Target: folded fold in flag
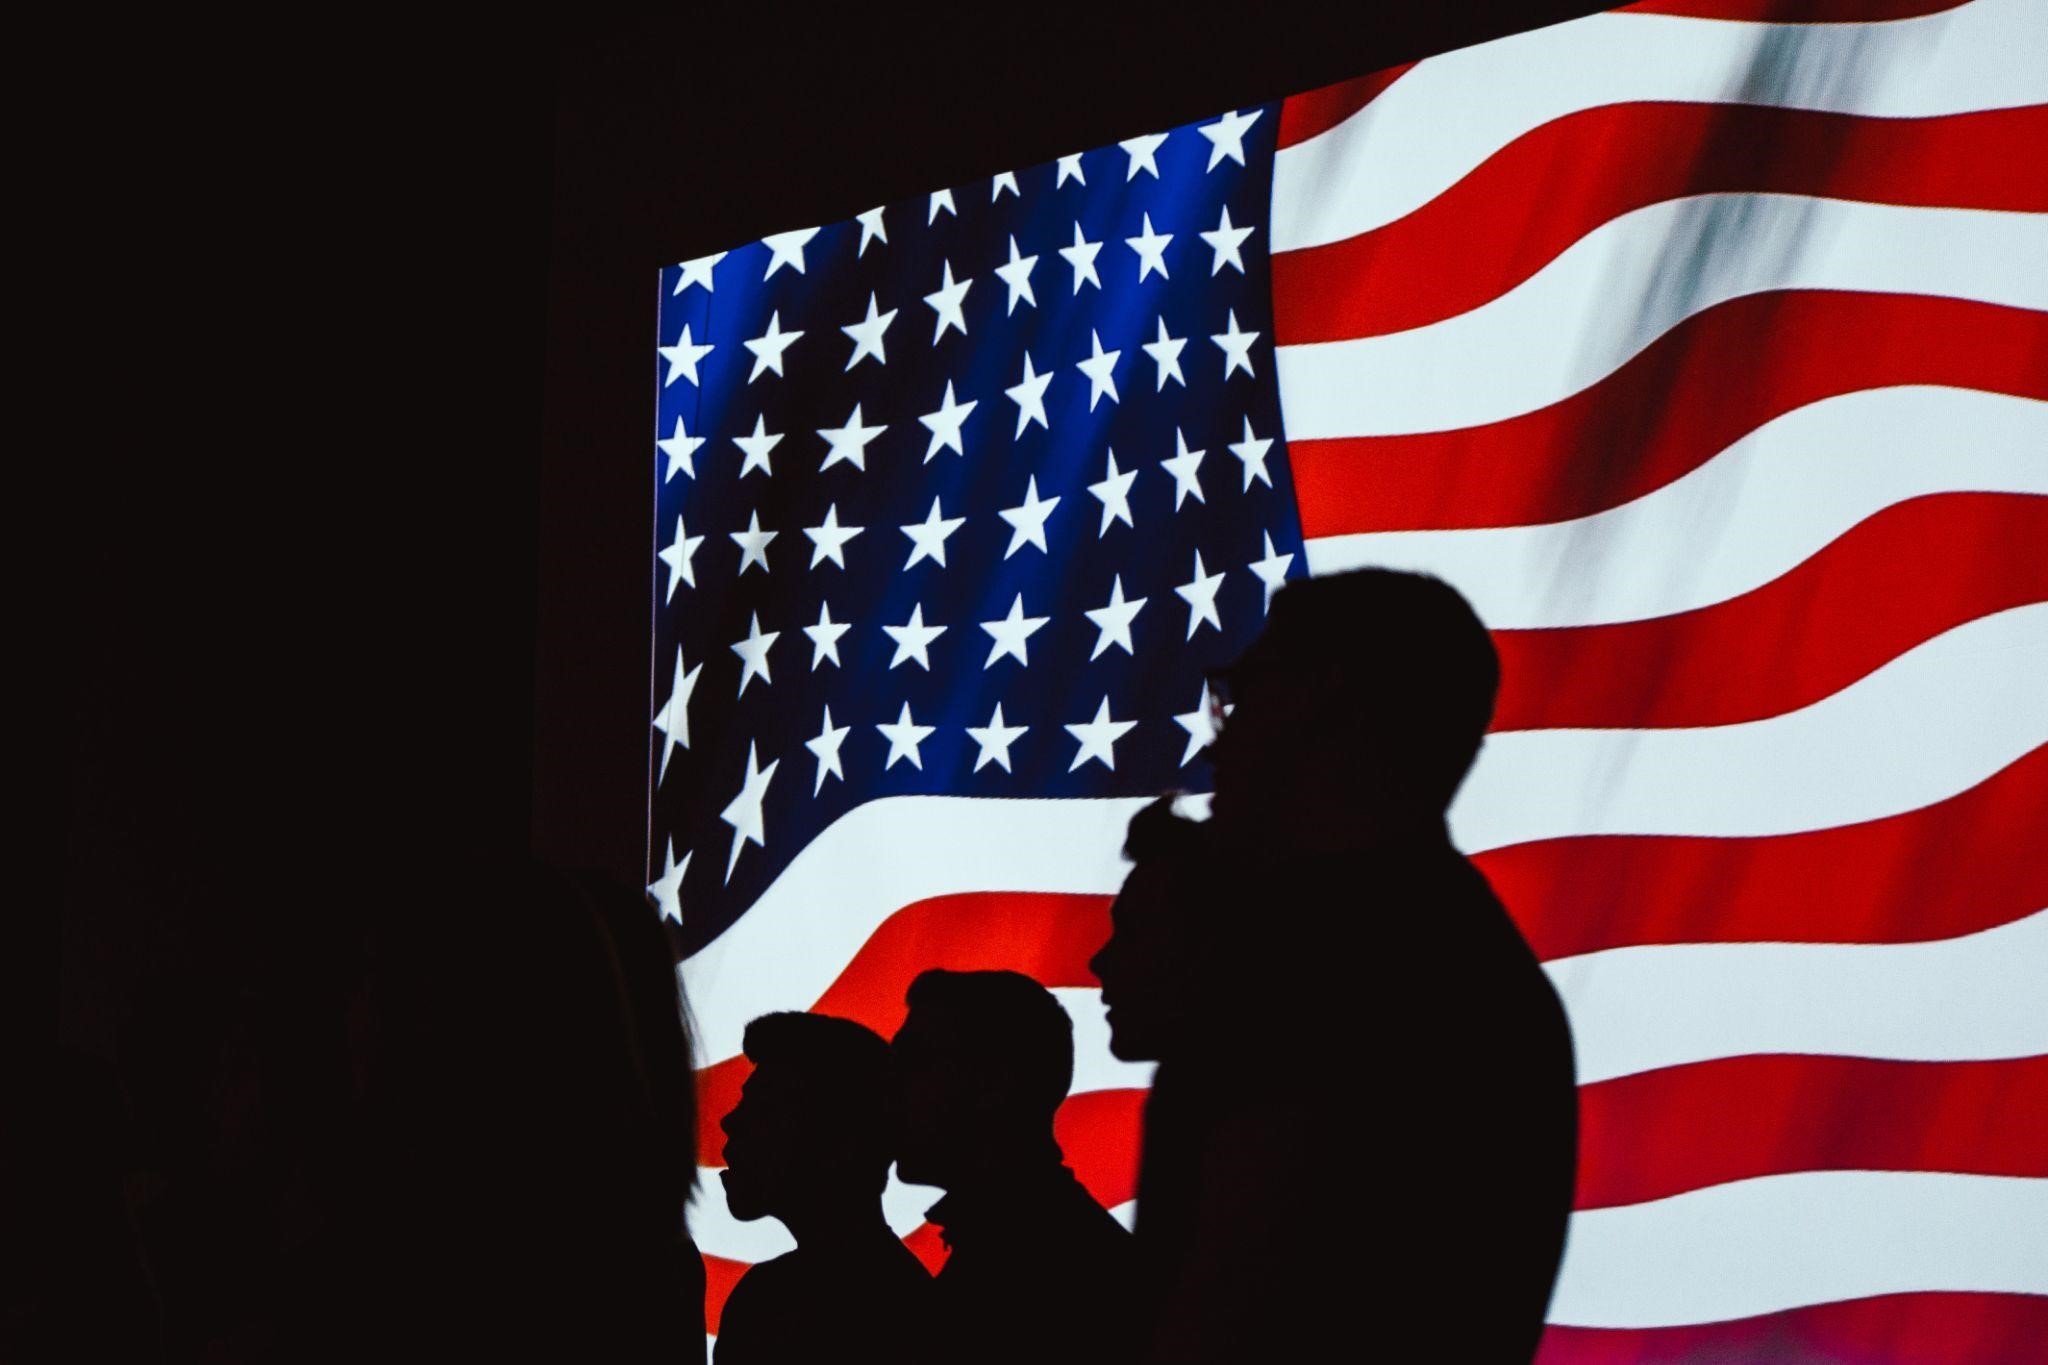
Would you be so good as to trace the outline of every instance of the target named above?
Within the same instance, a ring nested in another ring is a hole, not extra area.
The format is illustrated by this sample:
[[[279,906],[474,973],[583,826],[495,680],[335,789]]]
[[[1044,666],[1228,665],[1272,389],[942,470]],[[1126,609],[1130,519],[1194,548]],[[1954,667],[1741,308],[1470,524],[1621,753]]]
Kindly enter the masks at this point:
[[[2048,11],[2029,0],[1654,0],[786,233],[661,272],[649,876],[700,1026],[705,1164],[744,1072],[740,1030],[766,1010],[817,1008],[893,1030],[908,980],[926,966],[1017,968],[1051,985],[1076,1018],[1077,1075],[1060,1134],[1075,1169],[1104,1204],[1129,1211],[1144,1069],[1112,1061],[1086,961],[1105,936],[1124,820],[1160,790],[1204,791],[1213,710],[1204,675],[1250,641],[1286,579],[1368,563],[1427,569],[1461,588],[1495,632],[1505,671],[1496,725],[1452,822],[1547,964],[1573,1018],[1585,1108],[1580,1196],[1542,1358],[2019,1359],[2048,1333],[2048,858],[2038,828],[2048,789],[2048,157]],[[692,1214],[718,1302],[745,1264],[784,1247],[778,1228],[730,1221],[713,1195]],[[919,1217],[931,1193],[890,1188],[891,1219],[931,1261],[944,1253]]]

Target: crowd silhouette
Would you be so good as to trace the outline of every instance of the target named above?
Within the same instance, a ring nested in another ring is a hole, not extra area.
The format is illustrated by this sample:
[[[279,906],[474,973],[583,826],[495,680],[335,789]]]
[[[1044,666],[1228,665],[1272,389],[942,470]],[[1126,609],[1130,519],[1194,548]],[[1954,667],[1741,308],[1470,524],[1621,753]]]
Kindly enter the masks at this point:
[[[1212,680],[1223,722],[1209,754],[1216,782],[1210,820],[1189,820],[1165,796],[1132,819],[1125,850],[1132,867],[1112,909],[1112,934],[1093,959],[1117,1057],[1160,1063],[1147,1105],[1134,1236],[1093,1199],[1064,1164],[1052,1125],[1073,1071],[1072,1024],[1049,990],[1019,973],[927,971],[909,985],[907,1018],[890,1043],[843,1019],[810,1018],[817,1052],[807,1068],[748,1050],[759,1067],[727,1125],[727,1193],[736,1217],[783,1216],[799,1250],[747,1272],[726,1306],[718,1360],[815,1359],[857,1337],[894,1358],[993,1361],[1230,1361],[1320,1358],[1334,1348],[1382,1347],[1401,1321],[1427,1321],[1443,1354],[1464,1361],[1526,1361],[1534,1354],[1563,1246],[1576,1166],[1576,1096],[1570,1035],[1558,996],[1484,879],[1449,842],[1445,811],[1482,745],[1498,685],[1498,661],[1485,628],[1453,588],[1422,575],[1370,570],[1288,585],[1254,646]],[[862,1259],[829,1287],[790,1272],[821,1235],[795,1195],[769,1199],[756,1164],[781,1170],[778,1187],[842,1176],[848,1142],[864,1154],[840,1204],[846,1246],[858,1227]],[[880,1222],[879,1190],[890,1153],[901,1180],[945,1191],[928,1212],[949,1251],[930,1283]],[[807,1309],[853,1335],[786,1325]],[[774,1101],[785,1136],[766,1140],[767,1092]],[[754,1027],[784,1033],[802,1016],[768,1016]],[[894,1091],[894,1128],[874,1108],[882,1089]],[[826,1067],[828,1033],[846,1060]]]
[[[1437,1358],[1527,1362],[1536,1350],[1573,1200],[1577,1111],[1571,1038],[1558,996],[1485,880],[1449,841],[1445,811],[1481,747],[1499,678],[1488,633],[1455,590],[1428,576],[1371,570],[1291,583],[1274,597],[1265,632],[1212,682],[1219,709],[1211,815],[1198,823],[1164,795],[1130,821],[1111,934],[1093,959],[1117,1057],[1159,1063],[1146,1106],[1132,1230],[1094,1199],[1066,1163],[1053,1123],[1074,1077],[1073,1022],[1050,990],[1018,972],[930,970],[910,981],[893,1039],[845,1018],[785,1012],[754,1019],[743,1040],[751,1071],[731,1112],[706,1116],[724,1135],[722,1190],[698,1189],[689,1018],[660,928],[635,890],[531,865],[429,893],[492,907],[487,929],[391,917],[365,963],[338,1052],[355,1078],[330,1142],[358,1155],[301,1176],[325,1213],[272,1284],[304,1301],[207,1358],[358,1359],[423,1355],[671,1362],[704,1358],[707,1270],[688,1232],[689,1201],[722,1197],[736,1220],[778,1219],[796,1249],[747,1268],[726,1296],[714,1343],[719,1365],[818,1360],[1170,1362],[1316,1359],[1394,1349],[1399,1323],[1428,1322]],[[178,1207],[96,1176],[71,1201],[92,1233],[101,1303],[68,1332],[108,1358],[154,1358],[175,1335]],[[944,1257],[930,1274],[883,1216],[890,1168],[903,1183],[930,1187]],[[120,1167],[120,1080],[74,1067],[69,1082],[104,1175]]]

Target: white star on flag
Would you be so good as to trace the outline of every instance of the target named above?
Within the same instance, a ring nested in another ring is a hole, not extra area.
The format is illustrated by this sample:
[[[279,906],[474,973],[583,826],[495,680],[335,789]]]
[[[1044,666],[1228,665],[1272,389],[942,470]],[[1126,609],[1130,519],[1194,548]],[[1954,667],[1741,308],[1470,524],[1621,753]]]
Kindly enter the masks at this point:
[[[1211,340],[1223,350],[1225,357],[1224,379],[1228,379],[1240,366],[1248,376],[1253,376],[1254,372],[1250,357],[1250,350],[1260,333],[1240,331],[1232,308],[1228,318],[1228,330],[1222,334],[1212,335]]]
[[[973,282],[971,278],[955,281],[949,262],[944,262],[941,286],[937,290],[924,296],[924,301],[935,310],[936,316],[933,343],[937,343],[949,327],[955,328],[964,336],[968,334],[963,308],[965,295]]]
[[[1113,369],[1121,354],[1121,350],[1103,351],[1098,332],[1091,328],[1091,357],[1078,362],[1076,366],[1090,381],[1089,409],[1094,411],[1099,399],[1106,396],[1114,403],[1120,401],[1113,375]]]
[[[1127,182],[1135,180],[1142,171],[1150,174],[1156,179],[1160,174],[1155,154],[1167,139],[1168,133],[1159,133],[1123,140],[1118,145],[1128,154]]]
[[[1263,539],[1265,558],[1250,563],[1249,568],[1265,587],[1265,607],[1269,610],[1273,594],[1283,585],[1294,558],[1292,553],[1276,554],[1271,533],[1265,533]]]
[[[1061,500],[1059,496],[1041,500],[1038,495],[1035,474],[1029,477],[1026,497],[1023,503],[1013,508],[999,509],[998,515],[1013,528],[1011,540],[1003,556],[1007,560],[1027,543],[1043,551],[1048,551],[1045,530],[1046,520]]]
[[[1107,453],[1107,471],[1104,479],[1088,486],[1088,491],[1102,503],[1102,512],[1098,536],[1105,535],[1113,520],[1135,527],[1129,500],[1129,492],[1138,470],[1119,471],[1112,448]]]
[[[984,665],[985,670],[1006,655],[1013,657],[1023,666],[1028,667],[1027,642],[1031,635],[1048,623],[1049,617],[1029,617],[1024,614],[1022,595],[1019,591],[1007,616],[1000,620],[980,623],[982,629],[990,635],[993,643]]]
[[[888,242],[883,216],[885,206],[879,206],[855,215],[862,229],[862,236],[856,253],[857,259],[863,256],[871,241]]]
[[[729,254],[723,251],[679,263],[680,275],[672,291],[672,296],[679,296],[693,285],[701,285],[707,293],[714,292],[713,270]]]
[[[1114,770],[1114,743],[1135,727],[1136,721],[1117,721],[1112,718],[1108,700],[1105,695],[1092,721],[1078,724],[1069,724],[1064,727],[1080,744],[1068,771],[1075,771],[1091,759],[1098,761],[1105,767]]]
[[[780,632],[761,632],[758,613],[753,613],[748,638],[732,644],[731,649],[742,661],[743,669],[736,695],[743,695],[751,680],[758,675],[765,683],[773,685],[768,660],[769,650],[779,638]]]
[[[1242,274],[1246,273],[1241,251],[1243,244],[1254,231],[1252,226],[1236,226],[1231,223],[1227,204],[1221,208],[1218,225],[1215,229],[1201,232],[1199,236],[1213,250],[1212,276],[1219,274],[1226,263]]]
[[[767,547],[780,532],[760,530],[758,510],[750,514],[749,526],[746,531],[730,533],[731,538],[740,549],[742,557],[735,577],[742,576],[751,566],[758,565],[764,573],[770,572],[766,556]]]
[[[691,324],[685,323],[677,345],[658,347],[660,355],[671,367],[664,381],[664,388],[672,385],[678,377],[686,378],[694,385],[699,383],[697,363],[716,348],[713,343],[694,344]]]
[[[928,210],[928,226],[935,222],[938,215],[942,211],[957,218],[957,210],[952,189],[947,188],[930,193]]]
[[[683,416],[677,414],[671,436],[657,439],[657,446],[669,459],[663,479],[664,485],[680,471],[695,479],[694,454],[707,438],[690,436],[686,430]]]
[[[845,370],[850,371],[863,359],[871,356],[881,365],[887,364],[883,335],[899,311],[893,308],[884,314],[877,313],[877,296],[871,291],[865,319],[857,323],[842,326],[841,330],[854,341],[854,348],[845,365]]]
[[[1187,446],[1181,429],[1176,427],[1176,454],[1161,461],[1161,465],[1175,480],[1175,511],[1179,510],[1188,496],[1192,496],[1197,502],[1206,502],[1196,471],[1206,453],[1203,449],[1190,450]]]
[[[1197,707],[1192,712],[1176,714],[1173,718],[1189,735],[1180,765],[1189,765],[1216,737],[1217,731],[1213,709],[1213,696],[1209,685],[1205,680]]]
[[[821,601],[819,617],[817,624],[802,627],[802,632],[813,642],[814,651],[810,669],[815,672],[823,662],[829,662],[835,666],[843,666],[838,653],[838,641],[851,627],[851,622],[833,622],[829,615],[829,603]]]
[[[743,461],[737,475],[742,478],[756,469],[771,478],[773,473],[769,455],[784,436],[780,433],[766,433],[764,416],[758,415],[751,435],[733,437],[733,442],[743,453]]]
[[[804,528],[804,534],[813,542],[814,548],[809,567],[815,569],[822,563],[829,561],[842,569],[846,568],[844,549],[848,542],[863,532],[864,527],[839,525],[836,502],[828,507],[827,514],[819,526]]]
[[[1186,639],[1191,639],[1200,625],[1206,623],[1221,631],[1222,625],[1216,598],[1224,577],[1223,572],[1207,575],[1200,552],[1197,548],[1194,557],[1193,577],[1190,582],[1176,587],[1175,591],[1188,605],[1189,615]]]
[[[966,726],[966,733],[980,746],[973,770],[979,772],[989,761],[994,761],[1007,772],[1011,770],[1009,747],[1030,727],[1005,725],[1001,703],[997,702],[987,727]]]
[[[945,519],[941,513],[941,498],[935,497],[930,511],[924,522],[905,525],[899,528],[912,542],[912,549],[904,566],[906,570],[929,557],[942,568],[946,566],[945,541],[964,524],[964,517]]]
[[[1147,211],[1143,216],[1143,234],[1124,239],[1138,257],[1138,279],[1141,283],[1155,270],[1163,278],[1170,278],[1164,259],[1165,248],[1172,241],[1172,234],[1162,234],[1155,232]]]
[[[772,254],[762,279],[772,278],[778,270],[786,266],[801,274],[805,273],[804,249],[821,229],[812,227],[770,235],[762,239]]]
[[[915,769],[922,770],[920,744],[934,732],[936,727],[915,723],[907,700],[902,706],[897,722],[877,724],[876,728],[889,742],[889,750],[885,762],[885,771],[894,766],[899,759],[907,759]]]
[[[1074,271],[1073,294],[1078,295],[1084,281],[1093,285],[1100,291],[1101,283],[1095,262],[1103,243],[1087,241],[1077,221],[1074,230],[1074,245],[1058,248],[1059,253],[1070,265]]]
[[[1155,341],[1141,344],[1141,348],[1154,360],[1157,367],[1157,380],[1156,391],[1162,391],[1169,377],[1185,387],[1187,383],[1180,364],[1181,353],[1187,343],[1187,339],[1170,337],[1162,314],[1157,323],[1157,337]]]
[[[1057,162],[1056,181],[1055,188],[1062,186],[1070,179],[1085,186],[1086,182],[1082,164],[1082,154],[1077,153],[1059,157]]]
[[[694,852],[686,854],[679,864],[675,859],[672,838],[666,843],[663,874],[654,882],[646,886],[646,893],[656,901],[659,919],[671,920],[680,925],[682,920],[679,892]]]
[[[670,695],[651,723],[665,735],[656,784],[664,777],[673,751],[676,747],[689,748],[688,706],[702,668],[702,663],[686,671],[682,650],[678,645]]]
[[[768,787],[779,765],[779,759],[773,761],[764,769],[758,768],[756,746],[750,742],[746,773],[741,790],[722,812],[721,818],[733,828],[733,840],[725,879],[728,883],[744,844],[748,842],[765,847],[763,805]]]
[[[805,334],[803,330],[782,331],[779,325],[779,310],[772,313],[767,327],[761,336],[742,342],[743,346],[756,357],[747,379],[750,384],[763,373],[771,371],[778,376],[784,376],[783,362],[784,351]]]
[[[927,464],[943,449],[952,449],[955,453],[965,455],[962,426],[979,401],[971,399],[963,403],[956,402],[953,383],[949,379],[941,407],[935,412],[920,416],[919,420],[932,434],[924,459]]]
[[[1006,389],[1005,394],[1018,405],[1018,418],[1015,436],[1020,437],[1030,423],[1035,422],[1042,428],[1049,429],[1044,403],[1045,392],[1054,372],[1035,373],[1028,350],[1024,357],[1023,376],[1019,383]]]
[[[1211,143],[1210,156],[1205,170],[1214,170],[1226,157],[1242,166],[1246,164],[1243,136],[1258,119],[1263,111],[1254,109],[1248,112],[1233,112],[1211,124],[1197,126],[1196,131]]]
[[[1091,662],[1114,644],[1128,654],[1135,654],[1131,630],[1135,617],[1147,602],[1148,598],[1125,599],[1120,574],[1113,579],[1113,589],[1109,602],[1102,608],[1087,610],[1083,614],[1098,628],[1098,638],[1090,654]]]
[[[928,673],[931,667],[928,648],[948,627],[925,625],[922,615],[922,606],[917,604],[906,624],[900,626],[884,625],[880,628],[894,641],[896,647],[888,667],[892,669],[907,661],[914,661]]]
[[[841,765],[840,750],[851,727],[833,725],[829,705],[824,708],[820,733],[805,742],[805,748],[814,755],[817,764],[814,785],[814,797],[821,791],[823,782],[828,774],[844,781],[845,775]]]
[[[701,536],[687,536],[683,516],[677,514],[675,539],[658,553],[658,557],[669,570],[664,602],[671,602],[678,581],[695,588],[693,565],[694,555],[706,537]]]
[[[1248,417],[1243,418],[1243,440],[1229,444],[1228,448],[1243,464],[1243,490],[1248,491],[1255,480],[1272,487],[1272,479],[1265,463],[1274,442],[1273,438],[1257,438]]]
[[[1007,263],[996,266],[995,273],[1007,287],[1008,293],[1006,316],[1013,315],[1019,300],[1036,307],[1036,301],[1030,277],[1039,257],[1035,254],[1027,256],[1020,256],[1016,239],[1013,233],[1009,238],[1009,258]]]
[[[853,464],[858,469],[865,470],[865,447],[886,428],[886,424],[862,425],[862,404],[856,403],[846,424],[840,428],[818,429],[816,434],[828,441],[829,451],[820,468],[821,472],[842,461]]]

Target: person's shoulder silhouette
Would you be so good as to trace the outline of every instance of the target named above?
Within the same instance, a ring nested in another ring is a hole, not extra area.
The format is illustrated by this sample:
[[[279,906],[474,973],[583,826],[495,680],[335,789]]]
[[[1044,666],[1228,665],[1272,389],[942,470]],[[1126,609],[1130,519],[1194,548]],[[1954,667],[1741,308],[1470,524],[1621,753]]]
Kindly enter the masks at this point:
[[[920,975],[908,989],[908,1016],[892,1042],[903,1089],[904,1123],[897,1170],[906,1182],[940,1186],[947,1194],[929,1210],[950,1251],[936,1279],[936,1311],[930,1349],[939,1358],[993,1361],[1127,1359],[1134,1346],[1131,1285],[1133,1247],[1128,1233],[1083,1187],[1068,1168],[1054,1134],[1054,1117],[1073,1080],[1072,1022],[1054,995],[1018,972],[931,970]]]
[[[1454,588],[1424,575],[1370,570],[1292,583],[1275,596],[1266,630],[1214,684],[1228,715],[1209,753],[1216,774],[1212,821],[1198,834],[1159,807],[1134,820],[1128,849],[1137,864],[1114,913],[1115,935],[1097,959],[1118,1055],[1162,1060],[1149,1109],[1137,1224],[1153,1312],[1152,1359],[1238,1359],[1366,1338],[1377,1326],[1359,1312],[1355,1266],[1368,1259],[1385,1267],[1380,1286],[1405,1309],[1458,1324],[1459,1359],[1527,1361],[1537,1344],[1569,1217],[1576,1153],[1576,1096],[1569,1028],[1553,987],[1485,880],[1450,843],[1445,812],[1484,743],[1500,675],[1492,638]]]
[[[760,1017],[747,1026],[742,1049],[753,1066],[736,1107],[723,1119],[726,1165],[721,1176],[730,1211],[742,1221],[772,1216],[785,1224],[798,1243],[795,1250],[750,1268],[735,1286],[722,1311],[715,1351],[720,1365],[845,1357],[883,1359],[913,1353],[927,1312],[931,1278],[882,1217],[881,1194],[895,1147],[897,1098],[888,1043],[879,1035],[852,1020],[812,1014],[782,1013]]]

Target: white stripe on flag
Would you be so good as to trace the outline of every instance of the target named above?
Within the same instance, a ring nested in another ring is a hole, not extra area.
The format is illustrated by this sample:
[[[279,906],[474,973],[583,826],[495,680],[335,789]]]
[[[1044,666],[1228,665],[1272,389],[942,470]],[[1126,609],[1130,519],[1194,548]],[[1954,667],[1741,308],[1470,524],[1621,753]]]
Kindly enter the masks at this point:
[[[1546,962],[1570,1018],[1580,1085],[1667,1067],[1753,1054],[1848,1056],[1906,1061],[1992,1060],[2048,1054],[2048,1009],[2043,1008],[2043,983],[2048,983],[2048,909],[2012,923],[1944,940],[1902,944],[1725,943],[1629,946]]]
[[[1601,513],[1550,524],[1472,529],[1381,532],[1326,537],[1308,542],[1308,565],[1317,575],[1370,565],[1431,572],[1460,589],[1491,629],[1574,627],[1653,618],[1716,604],[1746,593],[1789,571],[1859,522],[1893,504],[1928,494],[1967,491],[2048,494],[2048,402],[1952,388],[1914,385],[1837,395],[1785,413],[1661,489]]]
[[[1288,440],[1416,433],[1481,426],[1546,407],[1601,380],[1682,321],[1732,299],[1777,290],[1866,291],[1947,297],[2048,310],[2048,216],[1970,209],[1907,207],[1777,194],[1723,194],[1663,201],[1614,218],[1584,236],[1522,284],[1478,307],[1435,324],[1384,335],[1277,347],[1275,359]]]
[[[746,1022],[772,1010],[809,1008],[883,921],[905,905],[943,895],[996,891],[1099,893],[1119,886],[1125,869],[1121,853],[1125,824],[1147,801],[1143,798],[1092,801],[915,796],[881,798],[849,811],[806,846],[737,923],[680,966],[685,990],[697,1015],[700,1062],[712,1062],[737,1053]]]
[[[1922,117],[2019,106],[2048,100],[2048,29],[2039,0],[1980,0],[1953,10],[1913,19],[1866,24],[1775,25],[1641,14],[1600,15],[1429,58],[1336,127],[1276,154],[1271,243],[1281,252],[1335,241],[1391,223],[1438,196],[1499,149],[1536,127],[1581,110],[1632,101],[1724,102],[1883,117]]]
[[[1720,726],[1661,729],[1566,729],[1505,732],[1491,735],[1450,813],[1454,843],[1469,852],[1564,836],[1594,834],[1765,836],[1855,823],[1916,809],[1967,790],[2048,738],[2048,603],[1991,613],[1936,636],[1834,694],[1806,707],[1767,719]]]
[[[1916,1171],[1821,1171],[1765,1176],[1717,1185],[1637,1205],[1584,1211],[1574,1214],[1548,1318],[1553,1323],[1609,1328],[1648,1328],[1729,1320],[1819,1303],[1905,1292],[2048,1293],[2048,1180]]]

